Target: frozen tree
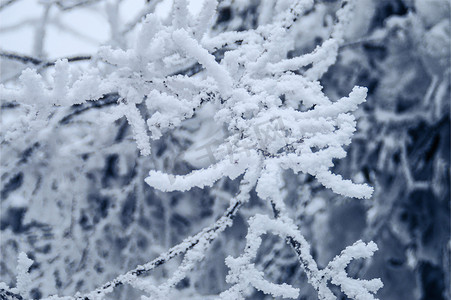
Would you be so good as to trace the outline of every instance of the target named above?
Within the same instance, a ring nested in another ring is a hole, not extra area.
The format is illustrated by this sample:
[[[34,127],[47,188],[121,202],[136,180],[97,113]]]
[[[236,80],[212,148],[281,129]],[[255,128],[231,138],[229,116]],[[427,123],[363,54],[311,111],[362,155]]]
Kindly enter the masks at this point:
[[[0,91],[2,106],[2,257],[18,257],[17,281],[14,273],[15,259],[4,260],[1,267],[7,282],[0,287],[4,298],[100,299],[113,297],[151,299],[187,298],[191,299],[300,298],[306,295],[321,299],[335,299],[343,294],[349,299],[373,299],[383,283],[378,279],[358,279],[354,270],[367,268],[369,259],[378,248],[371,240],[378,236],[369,231],[358,237],[369,242],[352,241],[327,260],[319,241],[325,233],[316,227],[325,210],[325,198],[337,198],[325,189],[315,192],[321,185],[341,197],[359,198],[370,207],[367,218],[374,231],[386,212],[371,197],[374,189],[366,184],[371,178],[362,179],[354,163],[342,173],[361,182],[357,184],[335,173],[343,168],[337,160],[345,158],[357,125],[354,114],[367,99],[366,87],[336,84],[337,89],[326,93],[325,83],[336,80],[332,71],[341,53],[352,47],[349,38],[358,35],[360,15],[366,9],[358,0],[330,4],[311,1],[204,1],[198,15],[191,14],[186,0],[174,0],[166,18],[157,15],[158,1],[151,1],[127,24],[120,22],[120,1],[43,1],[43,14],[37,23],[32,56],[3,52],[6,73]],[[110,29],[110,39],[93,54],[50,60],[45,57],[44,44],[47,26],[58,19],[51,14],[52,10],[63,16],[66,12],[90,8],[104,10]],[[439,118],[445,104],[442,100],[449,87],[439,75],[434,75],[429,98],[443,90],[427,119]],[[385,151],[399,147],[403,166],[407,169],[406,148],[389,137],[384,138]],[[337,74],[343,75],[339,68],[360,58],[345,54],[337,65]],[[392,19],[387,24],[393,28],[419,20],[411,16],[408,20]],[[427,186],[410,175],[406,178],[409,190]],[[379,111],[375,116],[381,122],[397,121],[397,116]],[[391,30],[375,32],[369,39],[383,40]],[[312,225],[305,223],[304,216],[314,218]],[[2,3],[2,9],[15,2]],[[366,148],[372,145],[363,138]],[[440,36],[441,27],[433,32]]]

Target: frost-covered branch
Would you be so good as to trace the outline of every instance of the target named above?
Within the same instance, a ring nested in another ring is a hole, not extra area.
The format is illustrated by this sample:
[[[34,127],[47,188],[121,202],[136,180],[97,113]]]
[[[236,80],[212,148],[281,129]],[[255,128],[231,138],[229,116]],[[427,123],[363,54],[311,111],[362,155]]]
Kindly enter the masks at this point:
[[[129,284],[143,290],[151,293],[155,293],[156,287],[151,287],[151,281],[146,285],[136,278],[146,276],[151,271],[157,267],[164,264],[175,257],[181,254],[189,255],[191,250],[200,251],[194,248],[199,245],[203,248],[207,246],[222,232],[228,227],[232,225],[232,221],[242,205],[247,202],[249,198],[249,194],[253,187],[256,181],[255,174],[247,173],[241,182],[239,192],[234,198],[230,200],[230,205],[222,216],[212,225],[203,229],[202,231],[191,237],[187,238],[181,243],[173,247],[153,260],[128,272],[105,284],[99,288],[85,295],[76,297],[76,299],[96,299],[96,297],[102,297],[106,294],[112,292],[113,288],[123,284]],[[165,290],[158,293],[163,295],[168,292]],[[179,277],[180,281],[187,275]],[[177,284],[176,280],[172,285]],[[138,284],[133,283],[137,280]],[[189,270],[186,268],[185,273]]]
[[[317,289],[319,299],[336,299],[328,286],[328,281],[340,286],[343,292],[352,299],[375,299],[370,293],[374,293],[383,286],[379,279],[367,281],[356,279],[348,278],[345,269],[352,259],[369,258],[378,247],[373,243],[366,244],[359,241],[343,250],[341,254],[334,258],[325,269],[319,270],[313,258],[310,254],[310,248],[306,240],[299,232],[292,222],[285,218],[272,219],[262,215],[257,215],[249,220],[249,231],[246,238],[247,242],[244,254],[237,258],[227,257],[226,262],[230,269],[227,281],[233,284],[231,288],[221,294],[222,299],[245,299],[242,295],[244,290],[250,285],[261,291],[274,297],[280,297],[296,299],[299,295],[299,290],[286,284],[277,285],[266,280],[263,273],[257,270],[251,260],[255,258],[262,241],[261,236],[269,232],[278,235],[284,239],[292,246],[301,262],[311,284]]]
[[[380,280],[363,281],[347,277],[345,268],[353,259],[370,257],[377,248],[374,243],[359,242],[347,248],[324,269],[320,269],[310,252],[310,246],[288,214],[280,191],[283,184],[282,174],[285,170],[312,175],[323,186],[344,197],[370,198],[374,189],[366,184],[356,184],[331,171],[335,160],[344,158],[357,124],[353,114],[366,99],[368,89],[355,86],[346,97],[331,100],[323,91],[320,79],[337,59],[339,47],[343,44],[346,27],[352,18],[353,1],[346,1],[336,13],[337,17],[326,40],[310,53],[288,58],[295,45],[295,30],[301,18],[315,3],[309,0],[288,1],[278,7],[273,17],[267,15],[264,22],[254,29],[218,33],[209,29],[217,18],[218,1],[206,0],[197,19],[189,12],[186,0],[174,0],[169,18],[162,19],[150,12],[141,21],[141,13],[123,29],[118,22],[118,2],[106,6],[111,32],[111,43],[101,47],[95,55],[47,62],[39,58],[8,54],[2,56],[39,67],[54,65],[50,73],[43,73],[36,69],[24,69],[16,85],[0,85],[0,98],[5,101],[17,103],[24,112],[20,122],[12,122],[7,127],[4,140],[9,144],[21,143],[24,133],[31,127],[37,132],[48,132],[49,128],[70,127],[74,117],[88,111],[95,114],[88,131],[106,128],[122,117],[130,126],[132,135],[149,171],[145,181],[153,190],[186,192],[194,188],[210,187],[223,178],[234,180],[242,176],[238,194],[229,201],[229,207],[216,222],[171,248],[153,260],[117,277],[89,293],[75,295],[75,299],[101,299],[120,285],[127,284],[149,297],[162,298],[169,294],[204,258],[209,245],[228,227],[255,189],[258,199],[272,206],[276,219],[258,214],[250,218],[244,253],[237,258],[226,258],[226,264],[231,269],[226,281],[233,285],[219,296],[224,299],[243,299],[248,285],[275,297],[298,298],[299,290],[287,284],[276,284],[269,281],[253,262],[261,245],[263,234],[272,233],[282,238],[292,247],[312,286],[317,290],[320,299],[334,299],[329,283],[339,286],[348,297],[355,299],[374,299],[373,295],[381,286]],[[184,143],[188,145],[196,143],[194,136],[199,130],[195,123],[210,122],[225,132],[209,151],[209,162],[186,170],[166,167],[172,160],[166,159],[164,164],[155,163],[161,154],[162,144],[169,141],[173,132],[186,132]],[[183,262],[161,285],[148,273],[183,253]],[[68,3],[56,2],[63,10],[87,4],[94,1],[72,1]],[[134,44],[127,46],[121,35],[136,28]],[[84,149],[91,149],[96,142],[86,134],[80,134]],[[117,181],[121,180],[111,157],[106,173],[112,173]],[[135,199],[136,190],[123,188],[117,194],[128,194],[127,199]],[[68,62],[89,59],[91,64],[80,68]],[[42,44],[36,43],[36,52],[42,55]],[[109,189],[108,180],[103,180],[102,185]],[[89,156],[80,154],[82,162]],[[169,222],[165,215],[166,228]]]
[[[33,263],[33,260],[29,259],[23,251],[19,254],[17,268],[16,287],[10,289],[7,285],[0,281],[0,295],[1,299],[26,299],[29,291],[32,280],[31,276],[29,273],[29,269]]]

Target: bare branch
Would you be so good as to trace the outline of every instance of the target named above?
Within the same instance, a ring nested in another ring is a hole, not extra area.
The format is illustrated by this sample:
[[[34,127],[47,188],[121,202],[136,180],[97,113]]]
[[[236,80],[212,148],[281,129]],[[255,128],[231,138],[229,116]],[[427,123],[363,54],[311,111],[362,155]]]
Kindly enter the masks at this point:
[[[56,4],[61,10],[69,10],[77,7],[89,5],[94,3],[102,1],[103,0],[67,0],[63,1],[57,1]]]
[[[49,67],[54,66],[57,60],[48,61],[44,60],[34,57],[22,54],[20,54],[9,52],[0,52],[0,57],[6,59],[18,61],[24,64],[31,64],[45,68]],[[70,62],[74,62],[88,60],[92,59],[92,55],[77,55],[79,56],[66,57],[67,61]]]
[[[19,1],[17,0],[8,0],[4,1],[4,2],[0,4],[0,10],[1,10],[10,5],[13,4],[13,3]]]

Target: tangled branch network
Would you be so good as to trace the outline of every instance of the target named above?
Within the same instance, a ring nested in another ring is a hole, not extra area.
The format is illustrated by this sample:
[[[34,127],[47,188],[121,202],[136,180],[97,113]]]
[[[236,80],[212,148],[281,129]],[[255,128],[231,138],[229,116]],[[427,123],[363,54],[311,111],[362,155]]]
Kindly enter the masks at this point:
[[[347,97],[332,101],[323,93],[320,78],[336,60],[346,27],[352,17],[353,1],[344,1],[336,14],[336,19],[330,37],[310,53],[291,58],[287,54],[294,48],[293,27],[306,10],[312,9],[314,2],[310,0],[284,1],[277,11],[256,29],[216,33],[208,31],[216,17],[217,0],[206,0],[197,18],[190,15],[186,0],[175,0],[172,9],[172,20],[163,21],[153,14],[146,15],[134,46],[126,50],[101,47],[89,68],[81,73],[66,60],[56,61],[52,82],[48,83],[33,69],[24,70],[20,78],[21,87],[14,89],[1,86],[0,95],[4,100],[15,101],[28,109],[28,118],[22,121],[35,128],[45,128],[58,107],[69,107],[89,101],[100,101],[108,95],[117,95],[115,104],[107,107],[97,123],[111,122],[125,116],[131,126],[137,146],[144,157],[151,154],[151,143],[189,119],[195,119],[198,111],[207,105],[215,107],[214,120],[226,128],[227,135],[213,153],[215,160],[210,165],[185,175],[173,175],[152,169],[145,180],[151,187],[163,191],[183,191],[210,186],[223,177],[241,178],[238,194],[230,200],[229,208],[215,223],[170,249],[154,260],[136,268],[89,293],[70,297],[51,296],[50,299],[102,299],[119,285],[128,284],[144,293],[143,299],[163,299],[204,257],[209,244],[231,224],[240,207],[249,200],[249,194],[254,188],[259,198],[270,203],[273,209],[273,216],[257,215],[250,218],[244,253],[237,258],[227,257],[226,263],[230,270],[227,278],[230,288],[216,296],[222,299],[244,299],[246,291],[250,286],[274,297],[297,298],[300,290],[290,285],[269,282],[253,262],[262,241],[261,235],[269,233],[280,237],[293,249],[311,284],[317,290],[319,299],[336,299],[329,285],[337,285],[349,298],[362,300],[371,299],[383,283],[378,279],[362,280],[348,277],[346,267],[354,259],[371,257],[378,247],[372,242],[366,243],[359,241],[345,249],[323,269],[319,269],[311,254],[309,245],[287,213],[280,190],[283,186],[282,171],[290,169],[296,173],[302,172],[314,176],[323,185],[340,195],[358,198],[370,198],[373,189],[366,185],[355,184],[330,171],[334,159],[343,158],[346,154],[344,147],[350,144],[357,123],[352,113],[366,99],[366,88],[356,86]],[[179,254],[185,254],[182,263],[166,282],[157,286],[146,274]],[[21,297],[27,286],[21,283],[14,290],[2,285],[2,293]],[[18,279],[24,282],[29,264],[26,257],[18,257],[22,261]],[[271,139],[259,129],[262,123],[271,127],[275,136]],[[21,131],[11,129],[7,139],[13,141]]]

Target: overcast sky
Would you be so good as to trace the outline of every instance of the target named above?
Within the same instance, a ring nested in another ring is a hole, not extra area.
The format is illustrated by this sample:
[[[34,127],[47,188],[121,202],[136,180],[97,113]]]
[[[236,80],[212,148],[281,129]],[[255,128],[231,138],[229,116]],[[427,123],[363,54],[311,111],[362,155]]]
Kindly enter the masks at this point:
[[[109,36],[109,28],[104,8],[104,3],[100,5],[95,5],[85,8],[80,8],[65,12],[63,18],[56,18],[60,9],[56,7],[52,7],[49,14],[51,22],[45,39],[44,52],[49,58],[53,58],[83,54],[89,54],[95,52],[99,45],[107,40]],[[44,12],[44,6],[37,0],[20,0],[0,11],[0,50],[17,52],[25,54],[32,55],[33,43],[33,38],[37,23]],[[126,24],[129,20],[133,19],[144,6],[145,0],[123,0],[120,5],[120,19],[122,24]],[[167,15],[171,4],[173,0],[164,0],[157,8],[158,15]],[[190,0],[190,11],[194,13],[198,12],[204,0]]]

